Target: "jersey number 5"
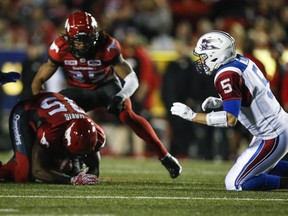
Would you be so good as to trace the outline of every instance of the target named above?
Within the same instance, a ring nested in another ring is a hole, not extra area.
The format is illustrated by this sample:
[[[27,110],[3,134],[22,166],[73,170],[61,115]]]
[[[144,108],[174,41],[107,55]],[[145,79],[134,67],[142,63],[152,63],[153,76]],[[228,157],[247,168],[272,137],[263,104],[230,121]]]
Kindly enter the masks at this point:
[[[232,86],[230,82],[230,78],[227,78],[221,81],[220,82],[222,88],[225,94],[232,92]]]

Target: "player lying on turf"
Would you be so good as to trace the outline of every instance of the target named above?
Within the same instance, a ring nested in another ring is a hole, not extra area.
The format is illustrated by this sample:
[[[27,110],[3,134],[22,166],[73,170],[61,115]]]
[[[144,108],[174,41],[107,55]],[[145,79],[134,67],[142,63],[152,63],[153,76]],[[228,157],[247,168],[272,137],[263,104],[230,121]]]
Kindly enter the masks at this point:
[[[211,109],[216,109],[223,106],[223,111],[215,111],[208,113],[196,113],[184,104],[178,102],[174,103],[171,109],[172,114],[177,115],[189,121],[216,127],[234,127],[238,119],[250,132],[254,136],[248,148],[244,151],[226,176],[225,183],[227,190],[267,190],[283,188],[288,188],[288,162],[281,159],[286,155],[288,148],[288,115],[282,108],[270,90],[269,83],[254,62],[242,55],[236,54],[234,40],[230,35],[225,32],[219,31],[212,31],[201,36],[197,43],[194,53],[200,58],[195,62],[197,66],[197,70],[208,75],[215,75],[214,82],[216,90],[221,98],[210,97],[205,100],[202,105],[202,110]]]
[[[58,93],[44,92],[46,93],[40,93],[28,99],[18,103],[12,110],[10,115],[9,124],[10,133],[14,154],[7,164],[0,166],[0,179],[4,179],[9,181],[22,182],[33,181],[37,179],[42,181],[51,183],[76,184],[84,185],[97,183],[99,174],[99,169],[100,157],[99,150],[105,143],[105,135],[102,129],[80,108],[71,100]],[[81,158],[87,168],[77,173],[72,173],[72,161],[76,156]]]
[[[11,82],[15,82],[19,79],[20,79],[21,76],[20,73],[16,72],[4,72],[0,71],[0,85],[1,85]]]

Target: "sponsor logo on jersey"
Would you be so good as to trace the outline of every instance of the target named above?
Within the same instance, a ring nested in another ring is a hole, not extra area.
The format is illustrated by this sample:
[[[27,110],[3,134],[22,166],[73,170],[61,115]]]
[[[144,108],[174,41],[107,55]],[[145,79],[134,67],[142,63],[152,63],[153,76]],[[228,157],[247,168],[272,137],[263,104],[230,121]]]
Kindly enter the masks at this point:
[[[56,44],[55,41],[51,44],[50,49],[51,50],[55,50],[57,54],[59,52],[59,48]]]
[[[78,60],[82,63],[85,63],[86,61],[86,59],[84,58],[80,58],[80,60]]]
[[[101,64],[101,60],[88,60],[87,64],[89,65],[87,66],[100,66]]]
[[[12,127],[14,135],[15,140],[15,144],[17,145],[21,145],[22,144],[21,140],[21,136],[18,125],[18,121],[20,120],[20,115],[16,114],[13,114],[13,123]]]
[[[64,64],[67,65],[77,65],[77,60],[64,60]]]
[[[94,70],[94,68],[90,67],[73,67],[73,70]]]
[[[107,47],[107,51],[110,52],[110,49],[116,49],[116,47],[115,40],[113,39],[111,44]]]

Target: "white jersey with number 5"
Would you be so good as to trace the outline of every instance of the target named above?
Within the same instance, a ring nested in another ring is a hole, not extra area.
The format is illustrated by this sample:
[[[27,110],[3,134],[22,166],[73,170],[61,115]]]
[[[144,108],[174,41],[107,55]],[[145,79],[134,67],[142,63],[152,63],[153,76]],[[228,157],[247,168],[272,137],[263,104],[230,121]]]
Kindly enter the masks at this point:
[[[217,91],[224,101],[227,100],[241,100],[241,106],[238,119],[250,132],[254,136],[261,138],[265,140],[275,138],[284,131],[288,129],[287,122],[288,124],[288,115],[282,108],[272,93],[270,89],[269,83],[256,65],[249,59],[238,54],[236,60],[220,68],[215,75],[214,83]]]

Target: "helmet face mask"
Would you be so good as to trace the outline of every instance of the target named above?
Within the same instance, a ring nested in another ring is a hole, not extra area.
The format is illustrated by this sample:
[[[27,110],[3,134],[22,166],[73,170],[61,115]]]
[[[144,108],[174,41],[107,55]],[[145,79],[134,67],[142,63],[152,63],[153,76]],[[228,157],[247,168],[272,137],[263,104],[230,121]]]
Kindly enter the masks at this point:
[[[96,46],[99,35],[99,33],[97,30],[98,25],[94,17],[92,17],[90,13],[78,11],[70,15],[66,21],[65,26],[66,33],[65,35],[67,38],[69,43],[69,47],[73,55],[78,58],[87,58],[93,52],[93,48]]]
[[[196,70],[201,73],[205,72],[207,75],[211,75],[215,71],[221,66],[228,63],[232,61],[236,58],[235,41],[230,35],[225,32],[219,31],[212,31],[207,33],[200,37],[198,41],[194,51],[194,55],[198,58],[195,62],[196,66]]]
[[[194,61],[195,63],[196,71],[200,73],[201,75],[202,73],[211,74],[209,73],[210,69],[206,64],[205,66],[205,60],[208,58],[206,54],[199,55],[194,51],[193,53],[196,58],[198,58]]]

